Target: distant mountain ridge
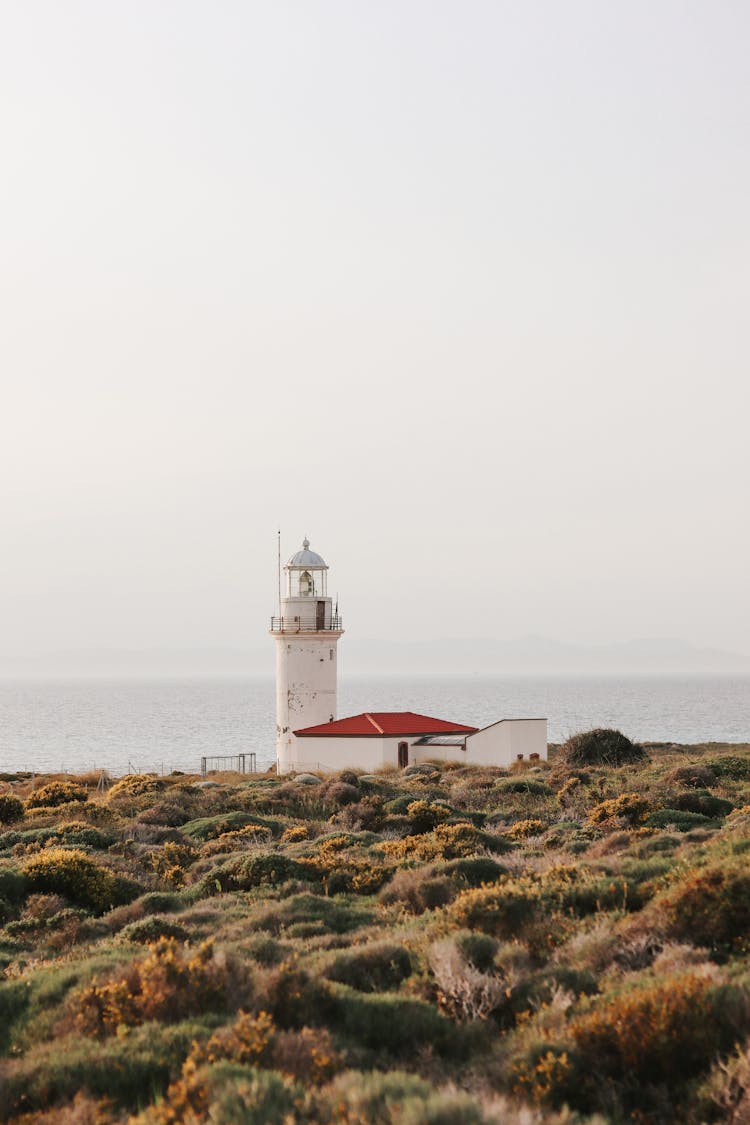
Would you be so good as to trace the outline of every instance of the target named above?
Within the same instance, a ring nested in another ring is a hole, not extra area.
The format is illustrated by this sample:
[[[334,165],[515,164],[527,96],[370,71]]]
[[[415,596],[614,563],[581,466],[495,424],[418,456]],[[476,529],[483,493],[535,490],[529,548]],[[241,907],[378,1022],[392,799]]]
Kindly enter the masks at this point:
[[[678,638],[644,638],[605,644],[574,644],[533,635],[508,640],[488,638],[452,638],[406,641],[346,637],[340,651],[343,674],[524,674],[528,675],[601,674],[660,675],[675,674],[750,674],[750,656],[719,649],[698,647]],[[193,649],[157,648],[138,650],[94,648],[63,651],[30,657],[0,658],[0,676],[169,676],[274,675],[273,646],[269,643],[246,648],[206,647]]]

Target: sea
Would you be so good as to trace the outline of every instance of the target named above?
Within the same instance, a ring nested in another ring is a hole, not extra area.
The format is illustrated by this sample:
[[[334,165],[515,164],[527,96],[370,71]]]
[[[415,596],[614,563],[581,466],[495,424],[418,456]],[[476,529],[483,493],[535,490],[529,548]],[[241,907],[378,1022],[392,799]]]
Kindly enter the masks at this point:
[[[129,772],[198,772],[202,757],[254,754],[258,770],[265,770],[274,762],[275,690],[272,678],[229,678],[0,680],[0,773],[23,771],[74,773],[102,769],[117,777]],[[558,743],[577,731],[599,726],[615,726],[635,740],[685,743],[712,742],[750,742],[750,678],[710,677],[669,678],[605,677],[402,677],[363,676],[344,679],[339,686],[338,717],[368,711],[409,710],[481,727],[504,717],[547,717],[549,740]]]

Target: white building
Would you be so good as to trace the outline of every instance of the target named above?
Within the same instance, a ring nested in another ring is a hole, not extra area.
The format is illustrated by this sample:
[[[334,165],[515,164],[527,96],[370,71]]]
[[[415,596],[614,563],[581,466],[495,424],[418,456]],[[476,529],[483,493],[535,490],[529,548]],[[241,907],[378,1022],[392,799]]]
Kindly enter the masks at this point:
[[[277,723],[276,727],[277,772],[355,768],[370,771],[386,765],[401,767],[430,760],[458,761],[480,765],[508,765],[517,760],[539,760],[547,758],[547,719],[503,719],[483,729],[408,712],[368,713],[336,720],[337,644],[344,629],[327,593],[327,566],[321,556],[309,550],[309,543],[305,538],[302,549],[294,554],[285,565],[285,595],[281,598],[280,616],[272,618],[271,633],[276,642]]]

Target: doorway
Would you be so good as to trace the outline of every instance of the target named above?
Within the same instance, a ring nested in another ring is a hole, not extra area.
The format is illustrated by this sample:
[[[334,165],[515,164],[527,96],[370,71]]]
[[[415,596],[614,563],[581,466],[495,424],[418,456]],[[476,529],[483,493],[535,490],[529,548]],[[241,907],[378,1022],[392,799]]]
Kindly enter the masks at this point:
[[[409,765],[408,742],[400,742],[398,745],[398,767],[402,769]]]
[[[316,604],[316,630],[321,631],[325,629],[325,608],[326,604],[324,600],[319,600]]]

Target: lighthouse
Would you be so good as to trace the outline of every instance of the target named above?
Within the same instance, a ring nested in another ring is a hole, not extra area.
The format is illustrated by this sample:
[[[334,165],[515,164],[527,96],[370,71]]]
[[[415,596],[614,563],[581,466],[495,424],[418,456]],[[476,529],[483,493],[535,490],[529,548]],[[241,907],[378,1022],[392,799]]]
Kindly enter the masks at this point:
[[[337,643],[343,632],[340,616],[335,612],[327,588],[328,566],[320,555],[310,549],[310,542],[305,538],[301,548],[284,565],[284,592],[280,599],[279,616],[272,618],[270,631],[276,644],[276,752],[278,773],[285,773],[298,767],[294,731],[335,721],[337,705]]]

